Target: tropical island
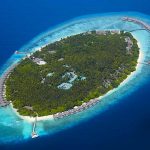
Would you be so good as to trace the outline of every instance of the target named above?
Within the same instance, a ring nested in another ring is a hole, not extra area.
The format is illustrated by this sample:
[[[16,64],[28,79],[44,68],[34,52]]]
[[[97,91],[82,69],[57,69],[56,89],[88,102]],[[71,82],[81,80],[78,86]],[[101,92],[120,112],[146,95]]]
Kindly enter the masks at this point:
[[[139,54],[139,50],[136,39],[135,40],[131,33],[117,30],[113,30],[111,31],[91,31],[79,34],[65,38],[50,44],[28,56],[24,59],[16,66],[7,79],[5,83],[6,87],[5,91],[6,99],[12,102],[14,108],[16,108],[20,115],[27,116],[34,116],[37,112],[38,116],[45,116],[62,112],[69,110],[75,107],[80,106],[88,102],[92,99],[97,98],[105,94],[112,89],[118,87],[119,84],[124,81],[131,72],[135,71]]]

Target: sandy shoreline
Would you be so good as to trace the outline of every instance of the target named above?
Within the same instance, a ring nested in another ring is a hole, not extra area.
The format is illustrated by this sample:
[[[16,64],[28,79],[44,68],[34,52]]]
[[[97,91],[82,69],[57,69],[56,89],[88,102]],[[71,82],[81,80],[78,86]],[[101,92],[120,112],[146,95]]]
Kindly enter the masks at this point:
[[[106,96],[107,96],[117,90],[119,90],[120,87],[124,85],[131,80],[134,76],[139,70],[141,65],[138,63],[137,62],[136,70],[129,75],[128,76],[123,82],[122,81],[118,87],[111,90],[104,95],[99,97],[99,99],[98,97],[99,101]],[[18,115],[20,114],[16,111],[18,110],[14,108],[11,102],[10,106],[15,113],[18,117],[25,120],[29,122],[34,122],[35,120],[35,118],[33,117],[28,116],[24,116]],[[37,117],[37,121],[52,120],[54,119],[53,115],[49,115],[47,116]],[[139,41],[137,42],[139,43],[137,43],[140,49],[139,51],[139,55],[138,62],[142,62],[143,58],[143,54],[141,49],[141,45]],[[38,49],[41,50],[41,48]]]
[[[10,106],[15,113],[18,117],[25,120],[29,122],[34,122],[35,121],[35,117],[25,116],[20,115],[17,111],[18,110],[14,108],[12,103],[10,103]],[[37,121],[48,120],[52,120],[53,119],[53,115],[49,115],[47,116],[37,117]]]

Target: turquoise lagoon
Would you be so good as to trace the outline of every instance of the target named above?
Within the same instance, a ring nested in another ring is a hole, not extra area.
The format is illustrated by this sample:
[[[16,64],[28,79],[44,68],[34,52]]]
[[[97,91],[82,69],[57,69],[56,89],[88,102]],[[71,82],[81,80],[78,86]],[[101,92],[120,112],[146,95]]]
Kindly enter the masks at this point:
[[[52,28],[48,29],[47,31],[42,33],[36,37],[31,41],[23,46],[23,47],[19,49],[20,52],[31,53],[48,44],[61,39],[62,38],[80,33],[91,30],[119,29],[124,30],[128,30],[128,31],[142,28],[138,25],[130,22],[123,22],[120,17],[127,16],[134,17],[144,21],[150,25],[150,16],[145,15],[137,12],[124,12],[122,13],[112,13],[89,15],[76,18]],[[123,97],[128,96],[134,91],[141,87],[140,86],[144,84],[148,78],[150,74],[149,66],[143,65],[139,65],[139,66],[136,72],[135,71],[129,79],[128,77],[128,82],[122,84],[117,88],[105,95],[97,105],[84,111],[74,115],[58,120],[54,120],[38,121],[36,130],[39,135],[42,136],[46,135],[50,135],[65,129],[70,128],[97,115],[99,115],[104,111],[109,111],[109,107],[120,101]],[[19,142],[25,141],[31,138],[32,127],[32,123],[26,121],[18,117],[12,109],[13,108],[9,107],[4,108],[0,108],[0,115],[1,113],[0,121],[0,143]],[[141,51],[143,55],[141,62],[150,60],[150,55],[149,51],[150,45],[150,34],[148,31],[140,30],[132,33],[136,39],[140,42],[141,47]],[[0,76],[2,76],[5,71],[13,64],[19,61],[24,58],[26,54],[13,54],[9,59],[3,66],[0,71]]]

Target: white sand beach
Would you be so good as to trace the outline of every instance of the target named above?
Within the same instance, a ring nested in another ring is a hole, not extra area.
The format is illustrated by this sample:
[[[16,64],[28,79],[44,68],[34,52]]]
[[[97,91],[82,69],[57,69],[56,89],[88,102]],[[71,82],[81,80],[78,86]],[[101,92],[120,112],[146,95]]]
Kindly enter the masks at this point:
[[[17,111],[18,110],[14,108],[12,103],[11,102],[10,106],[18,117],[25,120],[29,122],[34,122],[35,121],[35,117],[25,116],[20,115]],[[37,117],[37,121],[47,120],[51,119],[49,120],[53,119],[53,115],[49,115],[47,116]]]

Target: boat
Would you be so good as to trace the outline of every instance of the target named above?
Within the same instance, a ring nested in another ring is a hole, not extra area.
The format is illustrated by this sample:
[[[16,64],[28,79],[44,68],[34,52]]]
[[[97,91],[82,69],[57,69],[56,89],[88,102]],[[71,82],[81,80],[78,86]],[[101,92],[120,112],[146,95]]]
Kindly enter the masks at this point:
[[[37,138],[39,136],[36,132],[32,132],[31,137],[33,138]]]

